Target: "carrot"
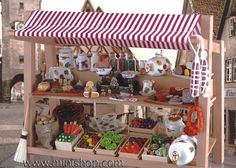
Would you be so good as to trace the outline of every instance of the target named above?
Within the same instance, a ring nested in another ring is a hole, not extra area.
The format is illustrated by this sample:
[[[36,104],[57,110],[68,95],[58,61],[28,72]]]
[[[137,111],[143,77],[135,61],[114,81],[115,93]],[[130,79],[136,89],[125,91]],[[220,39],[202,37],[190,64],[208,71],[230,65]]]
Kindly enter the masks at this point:
[[[68,126],[67,122],[64,122],[64,127],[63,125],[64,133],[66,133],[68,132]]]
[[[68,126],[68,132],[66,133],[70,134],[72,130],[72,126],[73,122],[70,122]]]
[[[76,125],[76,128],[70,133],[74,135],[75,135],[80,133],[81,131],[81,126]]]
[[[72,127],[71,130],[71,132],[69,133],[71,133],[76,129],[77,123],[75,120],[74,122],[71,127]]]

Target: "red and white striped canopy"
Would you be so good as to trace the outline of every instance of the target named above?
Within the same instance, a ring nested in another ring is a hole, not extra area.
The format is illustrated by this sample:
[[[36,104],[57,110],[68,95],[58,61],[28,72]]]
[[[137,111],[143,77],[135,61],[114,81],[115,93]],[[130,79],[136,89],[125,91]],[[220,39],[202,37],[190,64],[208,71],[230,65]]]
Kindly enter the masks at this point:
[[[75,44],[88,45],[108,46],[129,47],[154,48],[171,49],[180,49],[182,50],[189,49],[187,38],[193,34],[200,34],[200,15],[192,14],[194,15],[168,14],[146,14],[112,13],[81,12],[44,11],[33,11],[23,27],[15,32],[15,36],[32,37],[43,37],[54,38],[58,43],[66,45],[77,45]]]

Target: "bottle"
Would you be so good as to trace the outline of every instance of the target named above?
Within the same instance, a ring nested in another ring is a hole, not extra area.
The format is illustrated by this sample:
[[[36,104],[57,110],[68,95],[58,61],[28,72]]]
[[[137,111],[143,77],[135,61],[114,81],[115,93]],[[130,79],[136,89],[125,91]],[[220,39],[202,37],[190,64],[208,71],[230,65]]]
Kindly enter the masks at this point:
[[[92,52],[91,60],[90,71],[93,72],[96,70],[97,63],[99,62],[98,54],[95,50],[94,52]]]

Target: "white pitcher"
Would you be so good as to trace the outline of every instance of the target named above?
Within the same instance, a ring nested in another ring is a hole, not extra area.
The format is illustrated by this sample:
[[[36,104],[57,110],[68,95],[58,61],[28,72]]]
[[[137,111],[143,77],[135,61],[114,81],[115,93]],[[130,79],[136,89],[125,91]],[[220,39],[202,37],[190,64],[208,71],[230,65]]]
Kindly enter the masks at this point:
[[[77,58],[75,62],[76,62],[76,68],[80,71],[89,70],[89,60],[86,54],[86,53],[83,52],[83,53],[78,54]]]

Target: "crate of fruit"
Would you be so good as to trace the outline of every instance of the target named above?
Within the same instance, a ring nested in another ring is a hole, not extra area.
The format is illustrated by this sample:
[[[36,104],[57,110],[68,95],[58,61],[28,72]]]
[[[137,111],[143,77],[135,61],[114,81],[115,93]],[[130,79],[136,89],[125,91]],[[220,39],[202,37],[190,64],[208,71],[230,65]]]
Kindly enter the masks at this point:
[[[83,136],[78,142],[75,146],[74,149],[77,152],[82,152],[94,154],[95,153],[95,149],[99,143],[100,139],[103,137],[103,134],[99,133],[86,132]]]
[[[109,155],[117,156],[117,154],[122,144],[125,140],[126,136],[125,135],[117,134],[117,133],[113,131],[109,131],[104,134],[104,135],[101,139],[98,146],[97,146],[95,150],[96,150],[96,154],[100,154]]]
[[[156,134],[156,133],[158,129],[157,121],[152,120],[154,119],[148,118],[145,119],[141,118],[134,118],[131,122],[129,126],[129,131],[132,132],[136,132],[146,134]]]
[[[142,155],[142,160],[149,160],[163,162],[167,162],[168,149],[170,144],[172,141],[173,140],[169,137],[165,135],[153,135],[151,138],[149,143],[147,147],[144,148],[144,151]]]
[[[133,136],[129,136],[125,143],[124,143],[119,151],[119,157],[123,157],[136,159],[140,159],[141,157],[141,155],[144,149],[144,147],[146,147],[149,141],[147,137],[143,136],[141,137],[135,136],[131,135]]]
[[[64,128],[64,132],[60,134],[57,138],[55,142],[56,149],[61,150],[72,151],[73,149],[73,147],[79,139],[80,139],[84,132],[84,130],[81,125],[77,125],[76,122],[72,124],[67,124],[65,121]]]

